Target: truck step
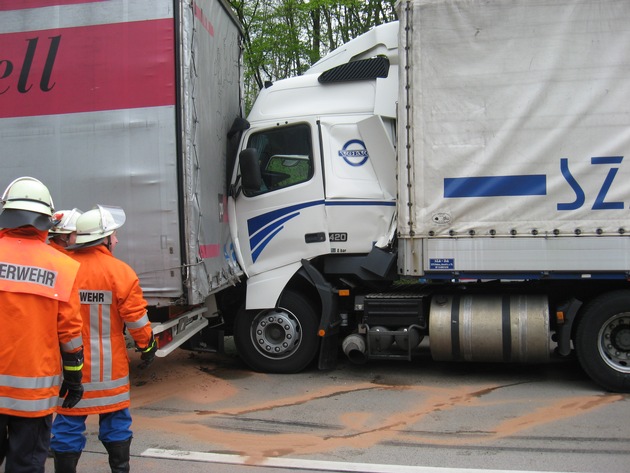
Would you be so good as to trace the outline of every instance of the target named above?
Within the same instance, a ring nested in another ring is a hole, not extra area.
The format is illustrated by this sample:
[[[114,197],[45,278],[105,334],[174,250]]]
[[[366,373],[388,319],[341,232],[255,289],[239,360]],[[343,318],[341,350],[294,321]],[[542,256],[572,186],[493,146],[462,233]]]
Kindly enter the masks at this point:
[[[429,298],[425,295],[417,293],[405,292],[390,292],[367,295],[364,300],[364,323],[372,326],[376,325],[380,325],[388,327],[406,327],[412,325],[416,325],[425,330],[427,326],[429,303]]]

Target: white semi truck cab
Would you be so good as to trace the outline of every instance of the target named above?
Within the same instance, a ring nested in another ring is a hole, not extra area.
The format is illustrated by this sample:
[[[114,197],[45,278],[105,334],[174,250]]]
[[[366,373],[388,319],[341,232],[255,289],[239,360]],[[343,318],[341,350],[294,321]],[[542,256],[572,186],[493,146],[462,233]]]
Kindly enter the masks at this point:
[[[395,162],[397,75],[397,24],[390,24],[383,28],[356,40],[360,48],[353,61],[339,64],[321,74],[309,71],[302,76],[280,81],[262,90],[248,118],[250,127],[243,136],[242,147],[251,151],[252,167],[260,178],[252,185],[239,182],[239,170],[234,176],[234,188],[240,191],[230,202],[230,218],[233,234],[238,242],[239,259],[248,277],[248,287],[256,287],[255,295],[249,290],[247,308],[273,307],[287,282],[301,265],[302,260],[333,254],[337,255],[368,254],[375,244],[386,246],[395,232],[396,198]],[[338,55],[321,63],[333,62]]]

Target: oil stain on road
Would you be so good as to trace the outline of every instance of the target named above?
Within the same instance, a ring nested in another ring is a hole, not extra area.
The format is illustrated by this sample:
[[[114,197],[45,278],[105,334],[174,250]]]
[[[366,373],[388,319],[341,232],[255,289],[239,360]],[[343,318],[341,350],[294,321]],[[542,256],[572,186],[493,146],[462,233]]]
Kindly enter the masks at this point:
[[[382,377],[365,383],[317,373],[307,376],[293,375],[297,383],[288,383],[290,377],[247,372],[236,376],[221,376],[221,369],[200,368],[194,359],[153,375],[155,379],[135,386],[132,392],[134,426],[168,434],[169,438],[188,439],[207,444],[207,451],[231,453],[247,456],[252,465],[267,457],[325,455],[344,449],[364,450],[376,445],[419,447],[424,446],[480,448],[509,448],[513,439],[530,446],[532,450],[580,448],[588,444],[590,448],[630,456],[630,437],[622,436],[603,448],[588,438],[574,439],[571,447],[553,443],[555,425],[595,414],[599,410],[630,399],[625,395],[594,392],[567,394],[560,396],[537,396],[535,389],[526,390],[527,395],[520,394],[518,383],[506,384],[471,383],[448,386],[425,384],[387,384]]]

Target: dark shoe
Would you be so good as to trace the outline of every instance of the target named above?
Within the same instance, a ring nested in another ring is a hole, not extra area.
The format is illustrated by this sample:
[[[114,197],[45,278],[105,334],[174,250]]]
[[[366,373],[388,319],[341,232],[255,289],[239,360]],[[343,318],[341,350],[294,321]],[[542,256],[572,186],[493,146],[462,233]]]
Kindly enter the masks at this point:
[[[112,473],[129,473],[130,469],[129,461],[130,459],[130,450],[131,438],[126,441],[116,442],[103,442],[109,456],[109,462]]]
[[[82,452],[59,452],[53,451],[52,454],[53,454],[54,462],[55,473],[76,473],[76,467]]]

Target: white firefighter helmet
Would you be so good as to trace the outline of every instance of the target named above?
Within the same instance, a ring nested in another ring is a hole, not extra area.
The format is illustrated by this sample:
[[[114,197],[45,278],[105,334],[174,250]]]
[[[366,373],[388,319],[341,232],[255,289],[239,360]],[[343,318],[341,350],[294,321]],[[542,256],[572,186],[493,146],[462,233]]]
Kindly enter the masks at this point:
[[[71,210],[63,210],[57,211],[52,215],[53,226],[48,233],[55,234],[69,234],[76,231],[76,223],[79,217],[82,213],[79,209],[75,208]]]
[[[40,181],[31,177],[20,177],[9,184],[2,197],[3,210],[11,209],[31,211],[51,216],[54,209],[53,201],[47,187]]]
[[[76,222],[76,246],[98,241],[110,235],[124,224],[126,219],[125,213],[123,209],[119,207],[97,205],[94,209],[86,212],[79,216]]]
[[[54,204],[48,189],[41,181],[32,177],[20,177],[11,182],[6,189],[1,199],[3,210],[0,216],[0,228],[15,228],[27,225],[31,225],[41,230],[48,230],[52,224],[51,217],[54,210]]]

